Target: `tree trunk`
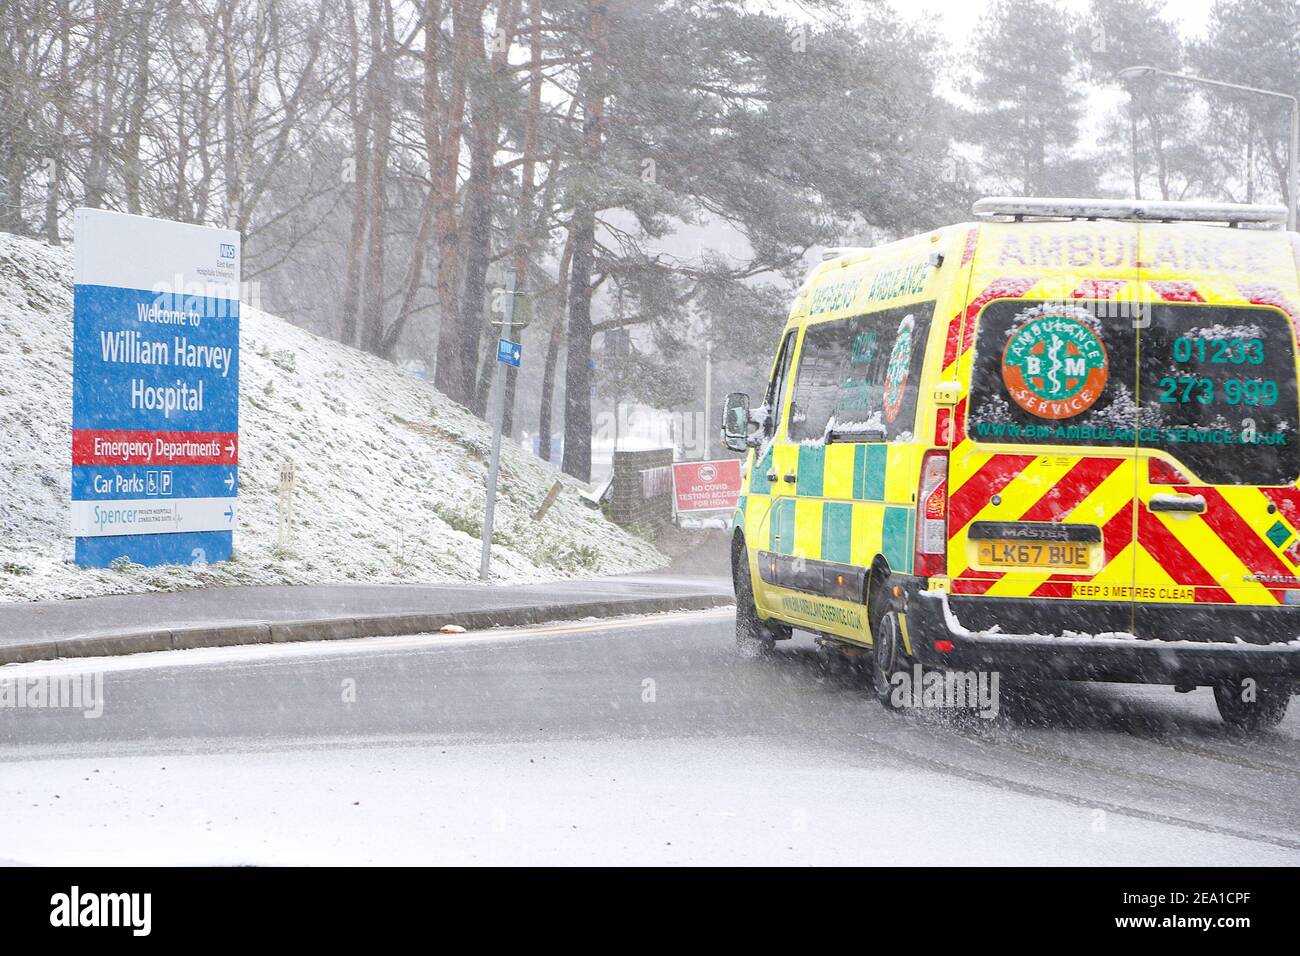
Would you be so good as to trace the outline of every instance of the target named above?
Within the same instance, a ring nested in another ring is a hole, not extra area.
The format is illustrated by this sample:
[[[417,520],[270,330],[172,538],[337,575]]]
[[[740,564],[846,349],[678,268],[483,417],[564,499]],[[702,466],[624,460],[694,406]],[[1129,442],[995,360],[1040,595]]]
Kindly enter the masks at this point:
[[[349,49],[354,67],[350,104],[353,138],[352,174],[354,190],[351,213],[351,224],[347,252],[345,279],[340,318],[341,340],[349,346],[357,346],[358,313],[363,277],[363,253],[367,224],[369,169],[369,139],[367,123],[371,110],[374,85],[372,76],[374,59],[372,52],[371,69],[364,74],[355,71],[360,61],[360,46],[355,17],[355,0],[349,2],[347,12]],[[363,82],[365,91],[363,97],[357,94]]]
[[[138,14],[138,19],[135,25],[136,41],[131,56],[135,72],[132,78],[130,103],[127,113],[127,127],[124,139],[122,171],[127,212],[139,215],[143,211],[141,194],[142,170],[141,146],[145,119],[144,115],[149,93],[150,63],[152,52],[150,46],[150,25],[153,15],[153,3],[146,2]]]
[[[392,12],[387,0],[369,0],[370,29],[375,62],[372,72],[378,85],[375,89],[373,118],[374,128],[369,189],[368,242],[365,271],[365,292],[362,309],[362,348],[377,355],[381,350],[384,326],[386,194],[385,188],[391,127],[391,101],[393,93],[392,44]]]
[[[67,112],[70,106],[68,89],[64,89],[61,98],[55,105],[54,148],[52,152],[46,193],[45,234],[47,242],[58,246],[61,242],[59,227],[59,194],[64,175],[66,140],[65,136]],[[61,0],[58,6],[59,38],[59,71],[61,83],[67,83],[70,46],[69,21],[70,17],[69,0]]]
[[[516,279],[516,287],[526,292],[529,284],[529,267],[534,226],[534,198],[539,126],[542,102],[542,57],[543,53],[541,0],[529,0],[530,42],[530,79],[529,96],[525,125],[520,183],[520,201],[517,215],[512,269]],[[519,370],[511,366],[506,368],[506,389],[503,425],[503,434],[512,435],[514,428],[514,408]],[[519,337],[522,342],[522,330]]]
[[[232,45],[236,40],[233,27],[233,0],[228,0],[222,5],[220,18],[222,26],[224,95],[223,104],[224,147],[223,151],[225,215],[226,227],[237,228],[239,192],[237,152],[239,147],[237,112],[238,85]]]
[[[565,435],[562,467],[565,472],[584,481],[591,480],[591,433],[590,376],[592,278],[595,256],[595,208],[588,199],[574,210],[571,228],[573,251],[569,289],[568,345],[566,354]],[[591,61],[584,105],[585,164],[587,176],[595,176],[598,168],[602,140],[605,85],[609,38],[606,0],[589,0]]]
[[[549,462],[551,458],[551,440],[553,429],[554,388],[559,352],[565,338],[567,310],[569,271],[571,266],[573,242],[570,229],[559,264],[556,289],[557,302],[552,321],[543,372],[539,417],[539,457]]]
[[[432,173],[436,191],[434,233],[438,254],[436,284],[440,323],[435,366],[435,386],[452,400],[468,405],[470,398],[465,386],[476,373],[473,353],[466,354],[460,323],[460,293],[462,225],[457,208],[457,189],[461,143],[465,125],[466,79],[473,59],[482,55],[481,17],[483,0],[452,0],[453,46],[450,97],[443,103],[435,67],[426,37],[425,70],[425,125],[426,147],[435,166]],[[441,131],[429,121],[436,113],[441,115]]]
[[[465,192],[464,229],[464,266],[460,313],[461,346],[466,360],[463,371],[465,392],[472,398],[471,409],[482,417],[486,412],[486,391],[475,377],[484,328],[483,304],[486,296],[486,277],[491,254],[492,226],[492,206],[499,121],[497,82],[507,63],[507,50],[494,47],[487,70],[477,69],[475,78],[471,80],[474,97],[470,143],[470,173]],[[503,36],[507,47],[514,32],[516,0],[502,0],[496,22],[496,35]],[[490,383],[495,361],[486,362],[483,376]],[[476,50],[482,50],[481,31],[476,40]]]
[[[477,399],[477,371],[484,321],[483,308],[491,240],[491,179],[495,140],[489,145],[483,131],[476,131],[471,140],[471,161],[469,181],[466,186],[465,208],[463,220],[465,250],[463,280],[458,320],[462,353],[465,359],[460,386],[461,394],[470,399],[470,408],[481,417],[485,411]],[[490,365],[486,374],[490,376]]]
[[[562,468],[567,473],[583,481],[589,481],[591,469],[591,410],[590,381],[592,276],[594,265],[595,211],[588,205],[574,212],[572,231],[574,247],[569,286],[569,317],[567,335],[565,397],[565,432]]]

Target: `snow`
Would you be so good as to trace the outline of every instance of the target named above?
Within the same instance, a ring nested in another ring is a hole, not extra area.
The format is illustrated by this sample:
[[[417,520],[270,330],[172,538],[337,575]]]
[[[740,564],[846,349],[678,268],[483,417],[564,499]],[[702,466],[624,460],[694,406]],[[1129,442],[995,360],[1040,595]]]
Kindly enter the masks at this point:
[[[1242,339],[1263,338],[1266,333],[1261,326],[1253,324],[1245,324],[1227,325],[1219,323],[1214,325],[1191,328],[1181,334],[1207,339]]]
[[[8,811],[0,822],[0,841],[13,861],[38,865],[859,865],[888,860],[914,865],[1189,865],[1210,860],[1239,860],[1254,865],[1295,865],[1291,849],[1110,812],[1100,833],[1095,808],[1046,800],[923,770],[828,760],[827,754],[770,741],[668,739],[629,754],[625,740],[485,741],[409,737],[402,741],[360,737],[258,749],[151,753],[136,744],[124,753],[14,762],[6,766],[0,794]]]
[[[0,600],[38,600],[219,585],[308,584],[350,581],[377,583],[438,583],[477,579],[483,492],[490,432],[481,420],[391,363],[306,332],[246,305],[242,311],[240,511],[233,561],[204,567],[78,569],[70,563],[71,274],[72,250],[0,233]],[[508,443],[503,448],[493,561],[494,574],[503,583],[613,574],[661,567],[668,560],[646,541],[623,531],[580,500],[590,488]],[[279,474],[285,459],[296,463],[295,527],[289,548],[277,549]],[[566,486],[541,523],[530,516],[557,478]]]
[[[149,753],[145,745],[130,745],[110,755],[29,760],[6,765],[0,793],[7,811],[0,823],[0,840],[9,858],[37,865],[679,865],[683,864],[848,865],[894,860],[913,865],[1187,865],[1215,858],[1257,865],[1295,864],[1295,850],[1111,812],[1097,833],[1097,811],[927,771],[830,760],[818,751],[773,741],[668,739],[630,753],[624,740],[517,741],[362,738],[230,751]]]
[[[1004,633],[1000,625],[978,632],[971,630],[961,623],[951,608],[946,591],[921,591],[917,597],[940,602],[946,626],[952,635],[963,638],[978,638],[980,642],[989,644],[1001,642],[1010,643],[1029,641],[1050,641],[1057,645],[1114,646],[1133,646],[1134,642],[1154,643],[1129,632],[1117,631],[1090,633],[1066,629],[1059,635],[1036,633]],[[1281,648],[1300,647],[1300,636],[1286,642],[1253,643],[1237,635],[1230,641],[1215,642],[1217,646],[1229,644],[1237,651],[1274,652]],[[1158,640],[1160,648],[1207,648],[1207,642],[1183,639]]]

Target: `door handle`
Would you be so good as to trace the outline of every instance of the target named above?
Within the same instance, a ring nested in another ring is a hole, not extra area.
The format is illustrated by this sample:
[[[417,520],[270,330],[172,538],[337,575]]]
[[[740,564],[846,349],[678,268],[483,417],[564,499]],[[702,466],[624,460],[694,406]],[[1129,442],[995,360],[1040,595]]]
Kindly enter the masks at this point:
[[[787,483],[793,484],[797,482],[797,477],[795,473],[786,473],[783,477],[783,481]]]
[[[1157,494],[1152,496],[1147,508],[1153,512],[1194,513],[1204,513],[1207,507],[1205,499],[1202,495],[1183,495]]]

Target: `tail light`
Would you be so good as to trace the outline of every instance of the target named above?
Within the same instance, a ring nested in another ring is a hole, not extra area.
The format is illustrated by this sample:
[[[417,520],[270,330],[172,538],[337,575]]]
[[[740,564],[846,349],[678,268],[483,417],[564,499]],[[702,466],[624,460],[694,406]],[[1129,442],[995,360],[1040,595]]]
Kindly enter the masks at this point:
[[[1161,459],[1155,458],[1148,458],[1148,484],[1178,485],[1190,483],[1190,479],[1185,475],[1174,465]]]
[[[946,451],[930,451],[925,454],[921,465],[917,504],[914,573],[923,576],[942,574],[945,570],[947,539],[948,494],[947,490],[948,456]]]

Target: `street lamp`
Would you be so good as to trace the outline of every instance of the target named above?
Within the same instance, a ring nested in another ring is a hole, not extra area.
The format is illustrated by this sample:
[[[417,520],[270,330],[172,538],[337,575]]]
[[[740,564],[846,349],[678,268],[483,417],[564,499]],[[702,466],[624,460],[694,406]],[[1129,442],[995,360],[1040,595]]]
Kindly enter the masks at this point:
[[[1187,74],[1170,72],[1153,66],[1140,65],[1122,69],[1116,74],[1119,79],[1126,81],[1155,76],[1159,76],[1201,85],[1250,93],[1286,100],[1290,103],[1291,113],[1288,164],[1287,229],[1296,232],[1297,220],[1298,190],[1300,186],[1300,175],[1297,170],[1298,157],[1300,153],[1300,100],[1294,95],[1216,80]]]

